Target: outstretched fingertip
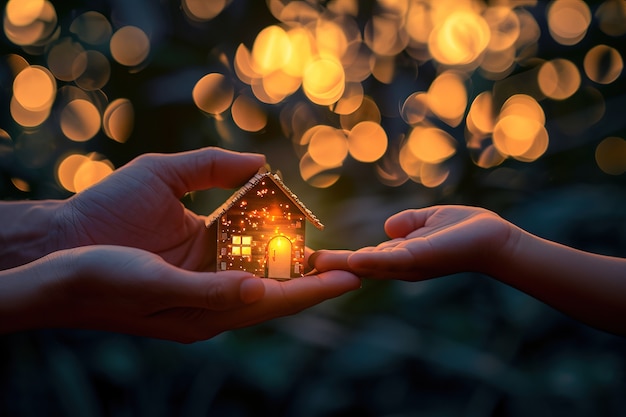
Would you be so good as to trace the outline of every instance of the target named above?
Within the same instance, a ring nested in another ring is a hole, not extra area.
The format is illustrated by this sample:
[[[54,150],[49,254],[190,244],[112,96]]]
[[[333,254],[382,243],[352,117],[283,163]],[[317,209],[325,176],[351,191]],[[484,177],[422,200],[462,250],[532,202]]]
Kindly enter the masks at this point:
[[[361,279],[353,273],[351,272],[339,270],[333,270],[331,271],[327,271],[319,274],[320,278],[322,278],[328,282],[328,283],[332,282],[334,287],[342,292],[352,291],[361,288],[362,284]]]
[[[244,280],[241,282],[239,293],[241,301],[245,304],[251,304],[262,299],[265,293],[265,286],[263,282],[260,278],[252,277]]]

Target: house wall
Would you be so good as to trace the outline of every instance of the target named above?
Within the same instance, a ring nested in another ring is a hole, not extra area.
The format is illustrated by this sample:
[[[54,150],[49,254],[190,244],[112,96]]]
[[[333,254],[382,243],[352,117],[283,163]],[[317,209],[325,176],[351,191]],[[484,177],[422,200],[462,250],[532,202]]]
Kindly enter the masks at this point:
[[[304,255],[306,218],[298,206],[292,203],[286,195],[272,181],[262,181],[250,190],[225,213],[221,217],[218,222],[217,239],[217,270],[245,270],[261,277],[267,277],[267,245],[270,239],[278,235],[286,236],[292,242],[291,259],[291,277],[271,277],[275,278],[294,278],[304,275]],[[237,241],[237,237],[250,237],[250,246],[245,239]]]

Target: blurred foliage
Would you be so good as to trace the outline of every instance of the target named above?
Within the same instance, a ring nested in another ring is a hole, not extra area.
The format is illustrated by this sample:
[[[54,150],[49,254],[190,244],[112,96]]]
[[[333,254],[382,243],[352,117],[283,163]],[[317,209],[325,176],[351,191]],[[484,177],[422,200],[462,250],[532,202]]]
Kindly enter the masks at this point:
[[[101,332],[48,330],[1,336],[0,344],[0,416],[235,416],[271,415],[298,416],[569,416],[621,416],[626,408],[626,340],[588,328],[521,293],[480,275],[461,274],[421,283],[364,282],[362,289],[295,315],[251,328],[225,333],[209,341],[186,345]],[[0,192],[3,198],[63,198],[68,195],[53,180],[55,157],[76,146],[85,152],[101,152],[119,167],[140,153],[181,151],[210,145],[266,153],[272,166],[281,170],[288,184],[326,224],[326,232],[311,231],[309,245],[315,248],[354,248],[383,241],[382,221],[400,209],[444,203],[468,204],[488,207],[533,233],[586,250],[626,257],[626,210],[625,177],[604,175],[594,163],[595,146],[609,133],[626,138],[623,89],[614,89],[608,98],[614,105],[601,124],[553,142],[547,154],[532,164],[509,161],[493,169],[477,168],[462,149],[455,157],[462,169],[454,186],[429,189],[410,182],[395,188],[380,185],[369,165],[348,161],[338,182],[328,189],[314,189],[299,179],[297,159],[272,120],[262,133],[233,132],[228,142],[218,140],[214,119],[202,116],[190,99],[191,88],[200,76],[220,66],[219,49],[233,50],[240,41],[250,42],[272,17],[252,1],[235,1],[211,24],[190,26],[182,19],[177,2],[139,1],[128,7],[160,21],[159,44],[148,66],[136,74],[114,67],[107,93],[131,98],[137,111],[134,136],[125,145],[108,140],[94,140],[80,144],[52,141],[50,158],[33,165],[20,160],[25,151],[0,142],[0,161],[4,172]],[[229,192],[211,191],[186,196],[185,204],[203,215],[219,204]],[[104,14],[112,9],[109,1],[69,1],[55,4],[62,20],[78,10],[101,9]],[[30,192],[18,191],[8,180],[15,175],[29,180]],[[7,100],[0,102],[0,127],[11,126]],[[558,54],[551,42],[539,46],[546,57]],[[574,114],[574,109],[563,119],[548,120],[548,130]],[[5,40],[1,46],[5,52],[20,51]]]

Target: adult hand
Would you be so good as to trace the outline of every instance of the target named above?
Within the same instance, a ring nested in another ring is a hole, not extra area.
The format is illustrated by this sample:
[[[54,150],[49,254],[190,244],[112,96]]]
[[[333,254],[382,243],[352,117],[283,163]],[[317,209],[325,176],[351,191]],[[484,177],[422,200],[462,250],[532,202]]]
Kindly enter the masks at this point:
[[[58,251],[25,265],[0,272],[0,333],[36,328],[51,327],[82,328],[111,331],[171,340],[187,343],[210,338],[224,331],[251,325],[277,317],[295,313],[329,298],[335,297],[360,286],[358,277],[343,271],[334,271],[283,282],[255,277],[247,272],[227,271],[217,273],[188,271],[169,264],[157,255],[140,249],[116,246],[96,245]]]
[[[319,251],[312,255],[309,262],[319,271],[339,269],[350,271],[362,277],[416,281],[467,271],[491,272],[487,268],[493,265],[497,255],[510,240],[514,227],[493,212],[481,208],[457,206],[441,206],[414,210],[406,210],[390,217],[385,224],[385,230],[391,240],[382,243],[375,247],[368,247],[355,251]]]
[[[57,249],[99,244],[126,246],[143,249],[159,255],[168,262],[181,268],[198,271],[207,270],[215,260],[214,252],[215,242],[211,240],[204,223],[204,218],[185,208],[180,200],[187,192],[215,187],[232,188],[242,185],[265,163],[264,155],[236,153],[216,148],[206,148],[200,150],[171,154],[145,154],[135,159],[100,182],[65,201],[58,212],[56,223],[59,231]]]

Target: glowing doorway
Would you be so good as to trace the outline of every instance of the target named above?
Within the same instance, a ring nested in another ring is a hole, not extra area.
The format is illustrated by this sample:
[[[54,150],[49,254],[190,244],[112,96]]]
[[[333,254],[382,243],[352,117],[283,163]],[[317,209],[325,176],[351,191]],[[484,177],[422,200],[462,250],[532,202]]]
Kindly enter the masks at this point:
[[[287,238],[283,236],[276,236],[270,240],[268,244],[267,255],[268,277],[275,278],[291,278],[291,241]]]

